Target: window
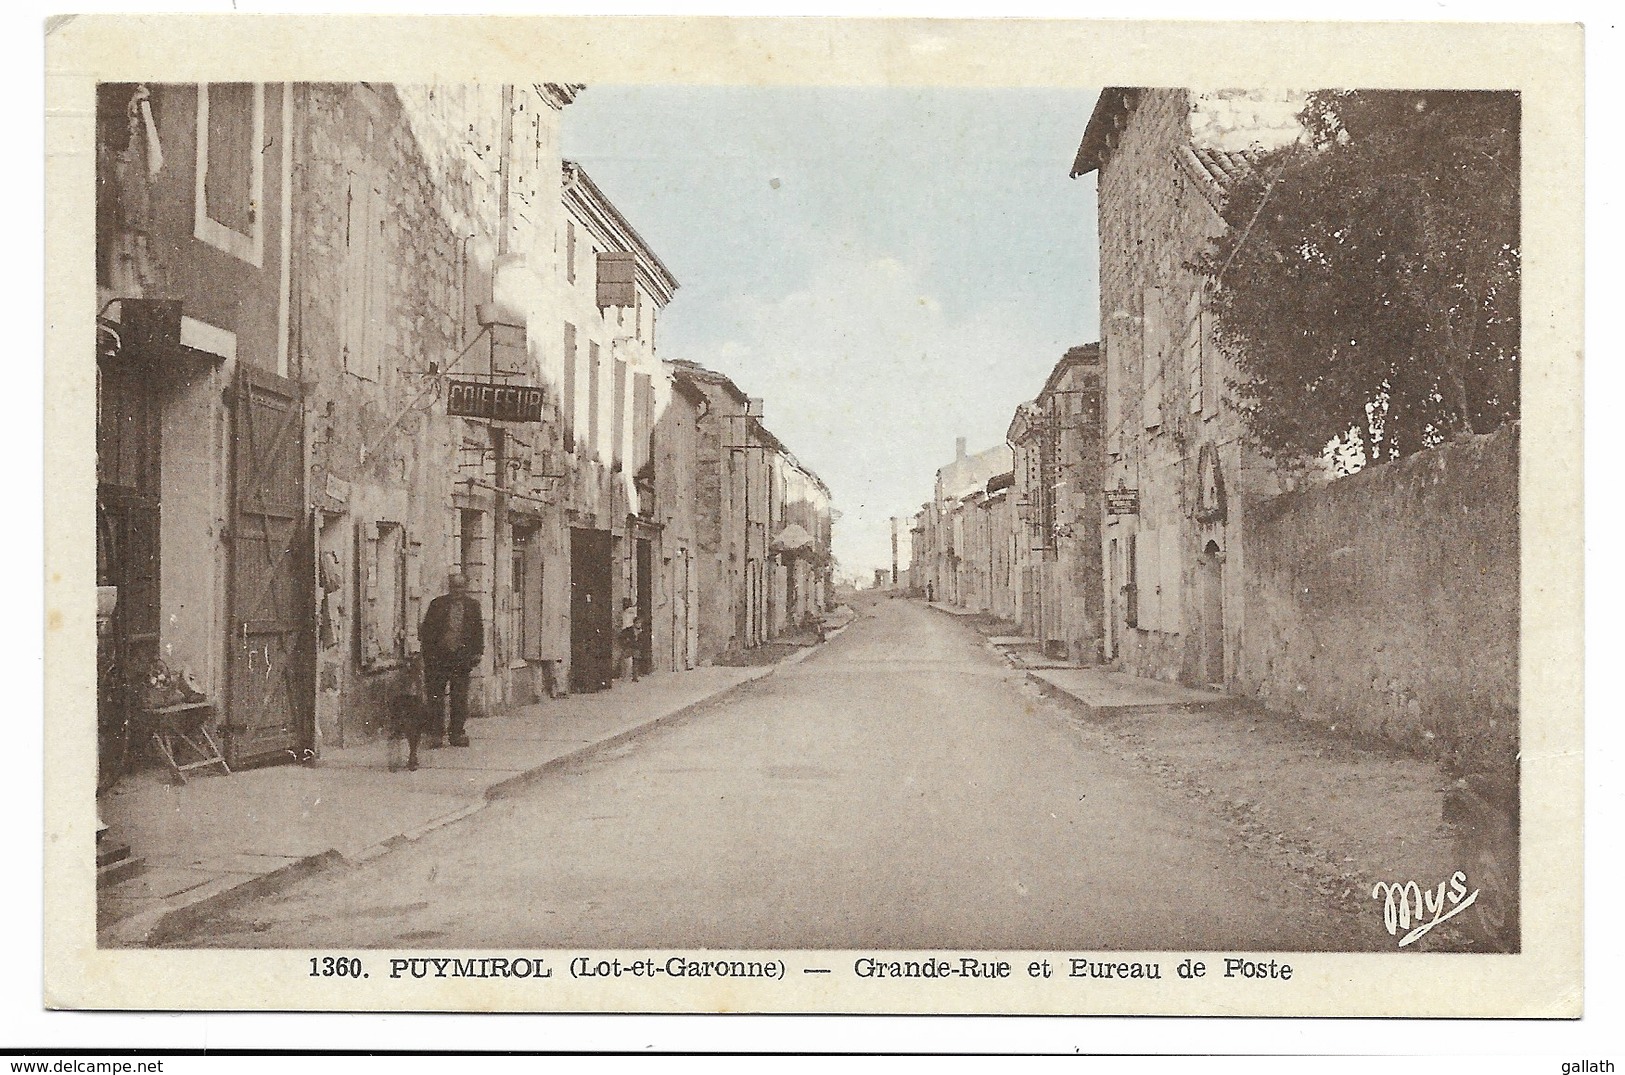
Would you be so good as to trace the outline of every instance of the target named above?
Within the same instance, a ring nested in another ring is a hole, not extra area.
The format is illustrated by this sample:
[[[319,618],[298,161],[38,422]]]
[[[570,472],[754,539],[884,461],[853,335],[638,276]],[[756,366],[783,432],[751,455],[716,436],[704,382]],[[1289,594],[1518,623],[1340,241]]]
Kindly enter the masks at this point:
[[[380,521],[364,529],[362,540],[362,557],[364,568],[361,619],[364,666],[371,668],[389,667],[405,656],[407,637],[406,622],[407,600],[407,548],[404,529],[398,522]]]
[[[264,156],[264,85],[259,83],[205,83],[198,86],[196,172],[194,198],[194,237],[259,268],[263,262]]]
[[[576,249],[577,243],[575,226],[573,221],[566,221],[566,267],[567,281],[572,284],[576,282]]]

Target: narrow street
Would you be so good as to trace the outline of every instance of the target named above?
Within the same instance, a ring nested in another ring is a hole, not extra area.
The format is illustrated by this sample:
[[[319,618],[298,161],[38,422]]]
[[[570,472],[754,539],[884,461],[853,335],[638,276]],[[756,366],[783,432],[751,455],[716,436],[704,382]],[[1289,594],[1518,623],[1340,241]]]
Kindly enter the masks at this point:
[[[276,896],[241,906],[174,946],[338,948],[647,947],[1130,950],[1312,950],[1350,947],[1344,926],[1292,874],[1251,854],[1189,800],[1161,792],[1142,768],[1103,748],[1109,735],[1039,696],[965,624],[913,601],[878,599],[859,606],[860,618],[814,656],[684,718],[596,756],[369,865],[319,874]]]

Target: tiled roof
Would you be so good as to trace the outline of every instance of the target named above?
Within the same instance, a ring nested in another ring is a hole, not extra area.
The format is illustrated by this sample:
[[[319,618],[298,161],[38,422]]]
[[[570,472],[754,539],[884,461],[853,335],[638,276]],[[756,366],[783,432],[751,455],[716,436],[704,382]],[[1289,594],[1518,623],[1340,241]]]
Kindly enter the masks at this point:
[[[1139,88],[1114,86],[1104,88],[1097,99],[1069,175],[1074,178],[1099,169],[1105,162],[1108,151],[1107,143],[1112,132],[1121,127],[1128,113],[1136,103],[1141,92]]]
[[[1181,145],[1176,151],[1177,158],[1201,188],[1204,195],[1215,208],[1220,208],[1225,197],[1241,183],[1258,175],[1255,164],[1263,155],[1262,150],[1227,151],[1210,148]]]

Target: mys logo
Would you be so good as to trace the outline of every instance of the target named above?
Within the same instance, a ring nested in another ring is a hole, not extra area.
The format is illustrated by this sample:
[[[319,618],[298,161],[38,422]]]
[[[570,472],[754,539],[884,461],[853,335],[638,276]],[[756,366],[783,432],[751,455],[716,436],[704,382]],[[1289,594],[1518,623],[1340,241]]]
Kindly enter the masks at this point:
[[[1398,940],[1398,947],[1407,946],[1443,922],[1453,917],[1473,904],[1479,895],[1479,889],[1468,893],[1466,873],[1458,870],[1452,874],[1448,882],[1440,882],[1435,888],[1424,891],[1416,882],[1377,882],[1372,889],[1372,898],[1384,900],[1384,920],[1390,936],[1399,936],[1401,930],[1407,931]]]

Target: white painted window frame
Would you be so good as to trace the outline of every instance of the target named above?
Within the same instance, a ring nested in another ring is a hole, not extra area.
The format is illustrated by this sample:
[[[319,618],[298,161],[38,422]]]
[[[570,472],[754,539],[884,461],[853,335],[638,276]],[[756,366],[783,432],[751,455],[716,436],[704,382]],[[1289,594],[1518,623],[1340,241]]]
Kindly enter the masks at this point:
[[[253,137],[251,199],[255,208],[252,234],[245,234],[223,224],[208,215],[206,184],[209,148],[209,82],[198,84],[196,174],[194,193],[194,237],[257,268],[263,267],[265,204],[264,197],[265,83],[254,83]]]

